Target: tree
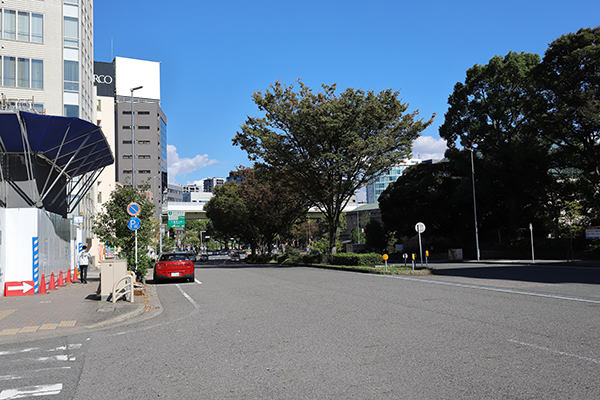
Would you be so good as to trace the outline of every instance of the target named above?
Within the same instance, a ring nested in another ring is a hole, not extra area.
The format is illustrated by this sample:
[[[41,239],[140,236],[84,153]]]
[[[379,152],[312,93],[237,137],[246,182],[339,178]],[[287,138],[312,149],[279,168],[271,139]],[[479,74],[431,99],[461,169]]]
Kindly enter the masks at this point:
[[[448,161],[437,163],[422,163],[409,168],[379,196],[379,204],[382,215],[382,219],[387,229],[395,231],[398,237],[415,235],[415,226],[419,221],[427,225],[427,233],[429,237],[454,241],[463,244],[466,231],[474,231],[472,193],[470,175],[470,161],[466,158],[453,157],[453,162]]]
[[[468,70],[465,83],[457,83],[448,101],[450,106],[440,130],[440,136],[447,140],[449,150],[458,149],[458,141],[463,147],[475,150],[477,164],[476,173],[479,192],[487,196],[486,201],[480,202],[489,208],[481,211],[481,225],[489,231],[499,229],[512,238],[519,235],[519,229],[539,216],[538,212],[545,200],[545,190],[551,179],[549,171],[551,164],[551,143],[541,136],[531,111],[541,99],[534,86],[532,72],[541,61],[537,54],[511,52],[504,57],[494,56],[486,66],[475,65]]]
[[[584,189],[590,196],[581,201],[589,203],[586,208],[590,210],[596,210],[596,214],[591,216],[598,221],[600,218],[597,213],[600,206],[600,148],[600,27],[580,29],[577,33],[571,33],[561,36],[550,44],[541,63],[536,70],[537,86],[545,101],[535,110],[536,120],[543,135],[564,151],[562,160],[565,166],[574,166],[582,171],[582,184],[590,185],[590,189]]]
[[[537,69],[539,87],[543,92],[545,101],[543,113],[538,121],[543,127],[543,131],[556,143],[571,150],[573,156],[577,156],[586,170],[600,175],[600,111],[600,27],[580,29],[577,33],[571,33],[561,36],[550,44],[541,63]]]
[[[152,245],[152,240],[158,227],[157,221],[153,220],[154,210],[154,204],[150,201],[137,190],[131,187],[118,186],[111,194],[110,198],[104,205],[104,211],[96,215],[94,219],[93,231],[104,244],[120,248],[122,253],[127,257],[129,270],[135,269],[135,232],[129,229],[127,224],[131,216],[127,214],[127,205],[133,202],[139,203],[141,210],[137,217],[141,220],[141,225],[137,232],[138,254],[138,271],[144,276],[148,268],[152,267],[152,261],[147,253],[148,246]]]
[[[293,85],[287,86],[275,81],[265,93],[255,92],[253,98],[264,117],[249,117],[233,139],[233,143],[247,152],[250,160],[257,162],[256,167],[268,171],[321,210],[329,225],[329,255],[334,251],[336,231],[342,211],[352,195],[381,173],[410,155],[413,142],[426,127],[432,123],[433,117],[427,122],[415,119],[419,112],[405,113],[408,107],[398,99],[399,92],[388,90],[377,93],[348,88],[336,96],[336,85],[322,85],[323,91],[316,94],[298,79],[299,90],[295,91]]]
[[[236,238],[241,238],[255,247],[258,234],[258,227],[251,223],[250,214],[247,204],[240,195],[238,189],[238,184],[235,182],[228,182],[223,185],[215,187],[213,191],[213,196],[205,206],[207,216],[211,221],[215,232],[211,232],[211,237]]]
[[[263,243],[270,254],[274,240],[278,237],[285,241],[294,223],[308,211],[309,206],[305,199],[277,180],[276,176],[258,172],[251,168],[239,167],[236,173],[243,181],[238,187],[238,193],[245,202],[249,213],[250,222],[258,229],[259,240]]]

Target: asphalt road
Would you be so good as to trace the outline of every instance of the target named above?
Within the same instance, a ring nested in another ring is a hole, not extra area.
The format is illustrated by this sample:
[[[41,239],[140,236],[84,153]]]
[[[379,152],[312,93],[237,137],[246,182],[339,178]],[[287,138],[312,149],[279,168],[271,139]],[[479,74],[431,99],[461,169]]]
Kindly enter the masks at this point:
[[[568,269],[553,267],[481,266],[449,265],[433,277],[394,277],[297,267],[252,266],[217,262],[197,267],[195,283],[164,283],[157,288],[164,311],[152,319],[140,320],[83,335],[12,345],[5,349],[0,368],[0,386],[17,376],[28,375],[36,386],[62,385],[59,394],[42,398],[91,399],[223,399],[323,399],[370,398],[415,399],[600,399],[600,269]]]

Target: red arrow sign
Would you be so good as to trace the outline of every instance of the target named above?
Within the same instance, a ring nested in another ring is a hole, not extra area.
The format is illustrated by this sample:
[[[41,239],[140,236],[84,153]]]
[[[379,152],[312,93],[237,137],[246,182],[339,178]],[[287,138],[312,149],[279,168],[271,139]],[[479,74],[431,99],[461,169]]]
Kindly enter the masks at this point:
[[[21,282],[5,282],[5,289],[4,293],[6,297],[12,296],[35,295],[34,286],[34,281],[23,281]]]

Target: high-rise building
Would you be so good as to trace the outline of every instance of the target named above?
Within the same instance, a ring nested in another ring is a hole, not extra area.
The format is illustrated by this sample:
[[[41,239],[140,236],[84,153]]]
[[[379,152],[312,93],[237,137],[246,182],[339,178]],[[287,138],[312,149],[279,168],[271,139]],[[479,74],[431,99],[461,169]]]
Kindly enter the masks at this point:
[[[384,190],[401,176],[408,167],[421,163],[423,161],[419,159],[410,159],[406,160],[402,160],[400,164],[393,167],[385,173],[379,176],[370,184],[366,188],[366,195],[367,203],[376,203],[379,197]]]
[[[0,41],[2,48],[0,64],[0,76],[2,99],[2,108],[35,111],[52,115],[74,116],[94,123],[93,54],[93,0],[4,0],[0,6]]]
[[[132,186],[135,178],[135,185],[139,188],[147,188],[149,197],[155,205],[155,218],[160,221],[162,213],[166,211],[167,173],[167,119],[161,108],[160,95],[160,63],[149,61],[116,57],[112,63],[95,62],[95,83],[98,89],[98,124],[104,128],[115,155],[114,182],[124,185]],[[101,194],[104,202],[110,192],[110,176],[101,177],[103,190]],[[110,132],[108,125],[112,125]]]

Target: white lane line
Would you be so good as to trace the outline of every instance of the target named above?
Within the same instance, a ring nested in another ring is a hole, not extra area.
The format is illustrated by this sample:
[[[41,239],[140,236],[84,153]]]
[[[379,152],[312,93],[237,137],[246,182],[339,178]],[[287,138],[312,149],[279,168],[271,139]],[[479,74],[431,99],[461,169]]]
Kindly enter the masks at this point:
[[[556,294],[535,292],[516,289],[502,288],[471,284],[432,280],[421,278],[414,278],[396,275],[381,275],[369,274],[372,276],[378,277],[399,279],[417,282],[422,282],[435,284],[468,288],[499,292],[524,295],[564,300],[600,304],[600,299],[596,299],[573,296]]]
[[[0,352],[0,356],[17,354],[22,353],[24,353],[34,351],[40,349],[38,348],[25,348],[27,349],[23,349],[11,351],[6,351]]]
[[[178,289],[187,300],[197,309],[201,308],[200,307],[198,303],[181,288],[181,285],[177,284],[176,286]]]
[[[110,337],[119,336],[136,332],[144,331],[156,328],[167,325],[173,324],[186,319],[200,311],[200,305],[192,298],[182,289],[180,284],[175,285],[185,298],[194,306],[194,310],[188,314],[171,321],[166,322],[152,325],[146,327],[123,331],[112,334],[103,337]]]
[[[510,339],[507,341],[524,346],[530,347],[535,349],[544,351],[555,354],[576,358],[580,360],[592,362],[600,365],[600,360],[595,359],[581,356],[548,348],[536,345]]]
[[[195,282],[198,284],[202,284],[202,282],[196,279],[195,278]]]
[[[37,396],[57,395],[62,391],[63,385],[59,383],[60,384],[48,385],[43,385],[26,387],[14,389],[10,389],[4,390],[0,393],[0,400],[15,399]]]

